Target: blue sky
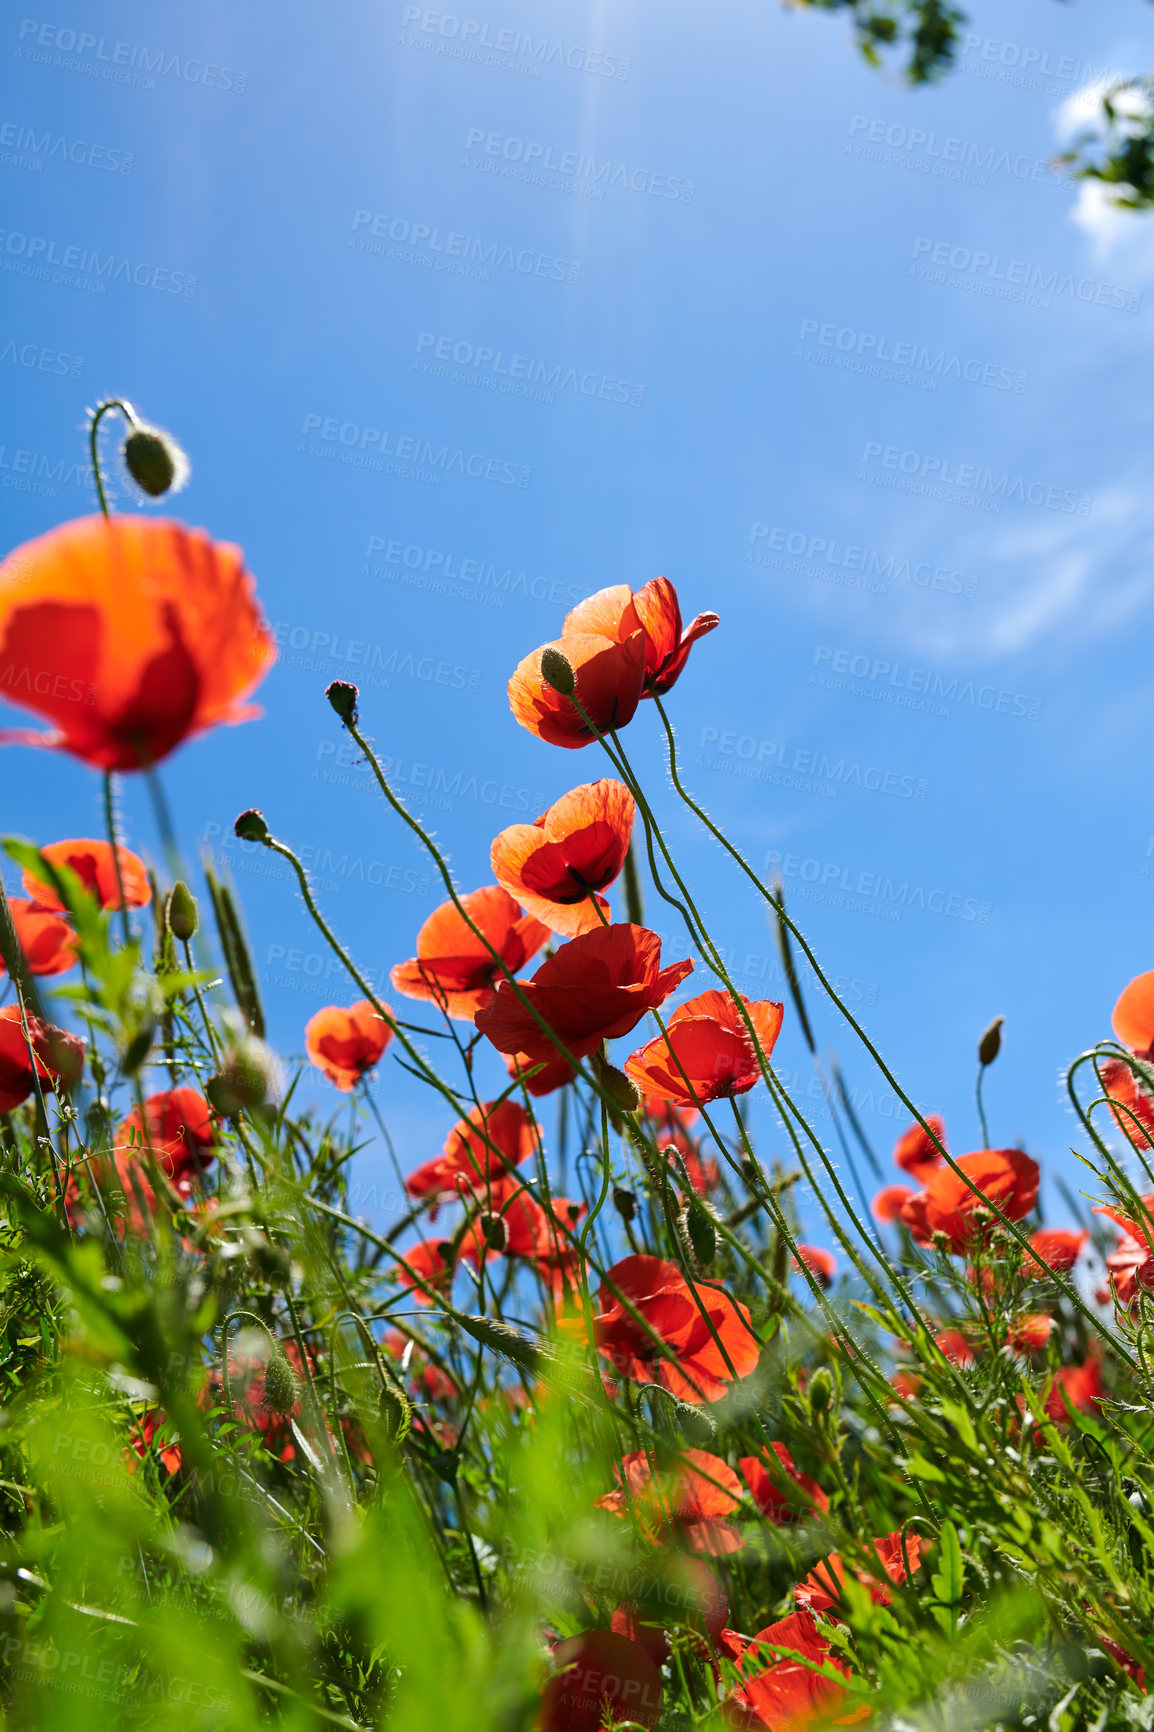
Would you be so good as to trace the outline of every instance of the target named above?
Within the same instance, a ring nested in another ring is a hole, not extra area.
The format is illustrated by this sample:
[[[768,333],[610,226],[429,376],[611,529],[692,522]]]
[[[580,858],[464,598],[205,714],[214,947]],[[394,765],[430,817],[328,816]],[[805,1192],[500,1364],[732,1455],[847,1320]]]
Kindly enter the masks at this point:
[[[163,771],[188,856],[221,842],[243,896],[276,1043],[295,1054],[314,1009],[355,996],[327,967],[291,884],[229,840],[233,816],[252,803],[315,865],[322,903],[375,980],[405,956],[438,897],[428,865],[350,761],[322,691],[332,676],[361,679],[363,718],[407,800],[434,828],[464,889],[488,881],[491,836],[603,769],[594,749],[563,755],[518,730],[506,707],[507,674],[581,596],[610,582],[673,578],[687,615],[714,608],[722,627],[698,646],[671,702],[690,786],[756,864],[778,863],[794,914],[913,1096],[945,1115],[955,1150],[978,1146],[972,1091],[976,1035],[995,1012],[1006,1016],[1004,1053],[987,1084],[992,1132],[1076,1177],[1058,1071],[1107,1028],[1113,999],[1131,975],[1153,965],[1154,821],[1143,784],[1151,719],[1149,393],[1140,383],[1154,315],[1154,233],[1147,218],[1119,218],[1048,166],[1084,107],[1088,79],[1154,67],[1154,20],[1137,0],[975,4],[958,71],[941,88],[914,93],[857,62],[844,22],[758,3],[534,5],[472,0],[460,11],[350,0],[339,8],[103,5],[8,17],[0,42],[8,74],[0,153],[4,189],[1,506],[9,546],[91,506],[81,473],[85,405],[121,393],[182,438],[195,470],[180,515],[244,547],[282,653],[261,694],[265,719],[188,746]],[[667,790],[656,718],[645,705],[627,739],[745,991],[781,997],[764,912]],[[3,826],[47,841],[100,830],[96,778],[64,758],[6,749]],[[378,1091],[410,1166],[430,1156],[448,1129],[439,1106],[388,1065]],[[829,1017],[823,1019],[883,1157],[905,1120]],[[156,842],[141,789],[124,800],[133,843]],[[810,1087],[802,1042],[788,1025],[781,1060]],[[367,1152],[362,1177],[368,1203],[384,1167]],[[780,1145],[764,1116],[762,1153]]]

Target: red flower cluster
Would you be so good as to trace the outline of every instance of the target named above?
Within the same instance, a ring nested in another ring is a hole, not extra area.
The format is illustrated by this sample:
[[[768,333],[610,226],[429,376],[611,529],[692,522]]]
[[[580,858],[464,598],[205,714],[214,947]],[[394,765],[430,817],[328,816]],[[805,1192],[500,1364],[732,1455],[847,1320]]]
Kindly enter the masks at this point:
[[[923,1190],[905,1201],[900,1218],[918,1244],[930,1244],[935,1234],[944,1234],[951,1252],[961,1255],[977,1240],[984,1225],[993,1217],[988,1204],[993,1202],[1010,1221],[1019,1221],[1029,1214],[1036,1203],[1040,1177],[1039,1167],[1033,1159],[1018,1149],[980,1150],[957,1158],[956,1164],[966,1179],[944,1164],[931,1171]],[[980,1194],[970,1188],[967,1177]]]

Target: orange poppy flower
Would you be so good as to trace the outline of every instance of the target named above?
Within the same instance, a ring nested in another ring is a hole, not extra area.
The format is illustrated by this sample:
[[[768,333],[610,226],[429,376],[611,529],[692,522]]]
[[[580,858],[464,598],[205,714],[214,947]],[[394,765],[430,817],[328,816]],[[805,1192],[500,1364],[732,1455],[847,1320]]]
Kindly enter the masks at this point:
[[[578,604],[566,617],[563,628],[563,639],[580,632],[597,633],[623,643],[640,626],[644,635],[644,696],[663,695],[673,687],[683,670],[693,644],[720,623],[716,613],[701,613],[684,632],[676,589],[669,580],[661,576],[634,592],[625,584],[607,587]]]
[[[592,632],[573,633],[537,649],[519,663],[508,683],[509,704],[516,721],[547,743],[570,749],[582,748],[600,735],[624,726],[631,720],[641,696],[644,673],[644,634],[639,625],[623,642]],[[544,678],[541,659],[548,648],[560,652],[572,667],[575,679],[573,697],[557,691]]]
[[[799,1271],[802,1264],[818,1282],[822,1288],[828,1288],[831,1284],[837,1269],[837,1262],[833,1253],[824,1248],[798,1244],[796,1259],[792,1259],[794,1269]]]
[[[893,1185],[884,1188],[876,1194],[871,1205],[872,1212],[877,1220],[884,1223],[890,1223],[901,1219],[902,1211],[905,1205],[913,1198],[914,1194],[907,1186]]]
[[[680,1538],[692,1552],[715,1556],[729,1555],[744,1548],[744,1538],[724,1519],[739,1506],[743,1489],[735,1473],[720,1456],[689,1447],[667,1473],[658,1472],[653,1458],[646,1450],[628,1451],[614,1468],[618,1489],[594,1500],[595,1506],[625,1518],[632,1510],[647,1538],[656,1545]]]
[[[451,1283],[452,1270],[446,1259],[451,1241],[443,1240],[420,1240],[400,1254],[396,1270],[397,1278],[402,1285],[413,1289],[413,1297],[418,1304],[430,1304],[434,1301],[424,1287],[445,1288]]]
[[[537,1732],[598,1732],[607,1724],[625,1720],[650,1730],[656,1726],[661,1716],[663,1693],[661,1673],[642,1645],[611,1629],[596,1629],[562,1640],[553,1648],[552,1661],[556,1673],[545,1686],[536,1724]]]
[[[794,1590],[795,1601],[815,1613],[838,1613],[842,1598],[842,1587],[846,1578],[846,1566],[840,1555],[835,1553],[823,1559]],[[857,1571],[857,1578],[869,1591],[874,1604],[888,1604],[892,1597],[888,1584],[901,1584],[906,1580],[907,1572],[901,1532],[896,1532],[872,1540],[883,1573],[876,1577],[871,1573]],[[908,1557],[910,1571],[915,1573],[919,1566],[923,1544],[921,1537],[913,1530],[905,1534],[905,1553]]]
[[[746,1639],[731,1631],[722,1632],[721,1646],[736,1661],[742,1682],[723,1704],[723,1717],[729,1725],[747,1729],[766,1727],[775,1732],[804,1732],[813,1724],[844,1724],[863,1717],[869,1710],[863,1706],[837,1719],[837,1712],[845,1704],[846,1692],[841,1685],[811,1668],[819,1665],[849,1677],[848,1668],[834,1656],[828,1639],[822,1634],[811,1612],[802,1608]],[[788,1659],[788,1653],[797,1654],[798,1660]]]
[[[966,1366],[974,1363],[976,1355],[973,1348],[966,1335],[959,1330],[946,1330],[934,1337],[935,1343],[946,1358],[952,1363],[959,1366]]]
[[[943,1165],[942,1157],[933,1141],[916,1121],[898,1140],[893,1152],[893,1159],[898,1166],[911,1175],[916,1183],[924,1184],[930,1173]],[[934,1132],[941,1143],[946,1147],[946,1134],[944,1120],[937,1114],[926,1114],[926,1123]]]
[[[150,903],[152,893],[144,863],[134,852],[120,845],[114,858],[111,844],[97,839],[84,838],[54,842],[39,850],[50,865],[68,867],[105,910],[115,910],[121,907],[116,862],[118,856],[126,906],[133,909]],[[23,887],[38,908],[61,913],[65,907],[52,883],[27,870],[23,875]]]
[[[767,1466],[767,1458],[760,1456],[745,1456],[738,1461],[741,1472],[762,1514],[777,1525],[785,1525],[800,1521],[808,1512],[828,1510],[829,1499],[815,1479],[797,1469],[789,1451],[783,1443],[774,1441],[769,1446],[774,1458],[772,1466]],[[792,1497],[785,1488],[789,1484],[796,1490]]]
[[[628,1311],[608,1285],[601,1286],[594,1323],[595,1345],[619,1373],[639,1383],[659,1383],[680,1399],[695,1403],[718,1400],[733,1380],[747,1376],[758,1363],[759,1348],[746,1307],[711,1285],[689,1285],[675,1265],[654,1257],[641,1255],[627,1257],[607,1271],[607,1278],[629,1301],[633,1309]]]
[[[396,990],[409,997],[434,1001],[452,1018],[469,1021],[492,1000],[501,966],[472,931],[450,900],[434,910],[418,932],[416,958],[393,967],[390,977]],[[462,907],[510,971],[516,973],[548,939],[548,928],[526,914],[504,888],[493,884],[460,897]]]
[[[952,1169],[943,1165],[931,1174],[923,1191],[904,1206],[901,1217],[917,1242],[927,1244],[937,1231],[946,1235],[951,1250],[957,1254],[964,1252],[989,1214],[987,1206]],[[1032,1210],[1036,1202],[1040,1177],[1039,1165],[1019,1149],[980,1150],[960,1157],[956,1163],[977,1187],[1011,1221],[1020,1220]]]
[[[1014,1352],[1025,1355],[1040,1351],[1047,1345],[1054,1328],[1054,1318],[1047,1313],[1033,1313],[1020,1316],[1008,1330],[1004,1344]]]
[[[691,1106],[750,1091],[761,1078],[759,1057],[735,1001],[727,992],[711,989],[678,1007],[669,1018],[667,1030],[626,1059],[624,1070],[646,1097]],[[752,1001],[741,995],[741,1002],[745,1007],[766,1059],[772,1051],[783,1021],[783,1004],[770,1001]]]
[[[491,847],[492,870],[499,883],[523,904],[527,912],[561,935],[576,936],[603,924],[598,909],[608,910],[607,899],[595,894],[617,880],[628,852],[635,809],[634,798],[623,784],[610,778],[573,788],[532,824],[515,824],[497,835]]]
[[[510,1098],[499,1102],[489,1101],[471,1109],[468,1115],[456,1123],[447,1138],[441,1154],[416,1169],[405,1181],[406,1190],[413,1198],[439,1193],[453,1194],[461,1187],[469,1191],[483,1189],[486,1181],[505,1176],[540,1149],[539,1136],[524,1107]]]
[[[143,1461],[149,1455],[155,1453],[169,1475],[180,1469],[182,1461],[181,1449],[178,1442],[163,1440],[171,1437],[168,1421],[161,1409],[148,1409],[142,1415],[130,1435],[128,1448],[124,1452],[125,1465],[130,1473],[135,1474],[137,1460]]]
[[[1091,1412],[1098,1405],[1104,1388],[1101,1375],[1101,1363],[1096,1353],[1092,1352],[1081,1365],[1065,1365],[1057,1369],[1044,1397],[1043,1406],[1048,1417],[1060,1425],[1069,1421],[1069,1407],[1078,1412]]]
[[[213,1159],[216,1131],[210,1104],[196,1089],[180,1087],[156,1093],[145,1101],[143,1116],[139,1107],[133,1109],[120,1126],[117,1142],[130,1154],[135,1150],[149,1148],[182,1195],[188,1193],[193,1175],[207,1167]]]
[[[6,670],[3,697],[44,717],[53,725],[48,733],[10,732],[0,740],[62,749],[100,770],[135,770],[159,762],[181,742],[216,725],[240,722],[258,713],[243,703],[275,660],[275,644],[256,604],[254,584],[239,549],[168,520],[93,516],[65,524],[15,550],[0,566],[0,665]]]
[[[375,1067],[393,1037],[392,1029],[370,1001],[362,1000],[347,1008],[328,1006],[315,1013],[307,1023],[305,1031],[306,1052],[311,1061],[340,1092],[351,1092],[368,1072]]]
[[[577,1061],[591,1054],[605,1040],[628,1034],[649,1011],[659,1006],[694,968],[690,958],[661,969],[661,940],[655,933],[633,924],[619,924],[594,930],[563,945],[520,990],[558,1037],[571,1060]],[[502,982],[491,1002],[477,1012],[476,1026],[503,1053],[523,1055],[531,1062],[555,1063],[561,1054],[527,1009],[523,1007],[507,982]]]
[[[12,896],[8,902],[17,941],[30,973],[42,976],[52,976],[68,971],[76,964],[79,940],[66,921],[56,914],[42,909],[32,900]],[[6,972],[4,961],[0,957],[0,975]]]
[[[77,1037],[32,1015],[26,1016],[28,1039],[21,1019],[20,1006],[13,1004],[0,1009],[0,1115],[10,1113],[33,1093],[37,1076],[44,1091],[53,1091],[60,1082],[69,1085],[78,1078],[83,1064],[84,1045]],[[29,1056],[29,1037],[33,1048]]]
[[[1084,1230],[1078,1232],[1056,1229],[1042,1229],[1031,1235],[1029,1243],[1040,1255],[1048,1270],[1059,1273],[1067,1273],[1073,1268],[1083,1247],[1089,1239],[1089,1233]],[[1022,1273],[1026,1278],[1043,1279],[1046,1272],[1030,1254],[1024,1251],[1022,1258]]]
[[[1128,1064],[1122,1059],[1111,1059],[1101,1065],[1100,1074],[1103,1090],[1110,1104],[1111,1114],[1132,1145],[1140,1149],[1154,1147],[1154,1100],[1139,1084]]]
[[[1140,1058],[1154,1058],[1154,971],[1149,971],[1133,978],[1118,998],[1112,1014],[1112,1026],[1118,1040]]]

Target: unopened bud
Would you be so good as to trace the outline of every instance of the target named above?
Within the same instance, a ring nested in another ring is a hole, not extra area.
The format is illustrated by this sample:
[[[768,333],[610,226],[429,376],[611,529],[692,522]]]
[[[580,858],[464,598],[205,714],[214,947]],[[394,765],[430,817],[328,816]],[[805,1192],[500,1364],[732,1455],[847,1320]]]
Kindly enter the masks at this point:
[[[823,1366],[818,1368],[810,1379],[807,1392],[811,1412],[815,1417],[824,1414],[830,1407],[833,1396],[833,1380],[829,1369]]]
[[[572,665],[567,656],[553,645],[549,645],[542,650],[540,666],[542,677],[549,686],[561,695],[572,696],[575,688],[575,675]]]
[[[641,1101],[641,1094],[635,1083],[622,1071],[607,1062],[601,1062],[596,1066],[598,1082],[610,1105],[622,1112],[631,1113],[636,1111]]]
[[[269,833],[263,814],[258,809],[249,809],[240,814],[234,823],[234,833],[240,840],[263,842],[267,840]]]
[[[179,880],[173,886],[167,899],[165,911],[168,930],[178,941],[187,942],[195,935],[198,928],[198,913],[196,901],[183,881]]]
[[[979,1063],[983,1068],[992,1064],[999,1054],[1001,1046],[1001,1031],[1004,1021],[1003,1016],[996,1016],[981,1036],[978,1047]]]
[[[624,1223],[628,1224],[635,1218],[637,1207],[637,1201],[635,1193],[622,1187],[615,1187],[613,1193],[613,1203]]]
[[[326,690],[326,696],[336,714],[345,723],[356,724],[358,716],[359,689],[354,683],[338,680],[330,683]]]
[[[479,1219],[482,1235],[487,1248],[498,1253],[505,1251],[508,1241],[508,1230],[504,1218],[500,1215],[485,1213]]]
[[[270,1095],[275,1072],[275,1060],[270,1049],[255,1036],[247,1039],[227,1059],[221,1071],[205,1082],[205,1092],[213,1107],[224,1116],[232,1117],[241,1110],[261,1105]]]
[[[269,1356],[264,1369],[264,1404],[279,1415],[290,1415],[300,1398],[300,1386],[299,1381],[283,1350],[278,1348]]]
[[[382,1425],[390,1441],[396,1444],[401,1442],[410,1429],[412,1417],[411,1405],[402,1392],[390,1383],[381,1387],[378,1408]]]
[[[125,464],[133,480],[151,497],[160,497],[169,492],[179,491],[189,479],[190,466],[186,455],[172,436],[162,429],[139,422],[128,435],[123,446]]]
[[[697,1201],[692,1201],[686,1206],[685,1217],[687,1234],[695,1257],[700,1264],[707,1265],[713,1261],[717,1248],[717,1237],[715,1225],[706,1210]]]

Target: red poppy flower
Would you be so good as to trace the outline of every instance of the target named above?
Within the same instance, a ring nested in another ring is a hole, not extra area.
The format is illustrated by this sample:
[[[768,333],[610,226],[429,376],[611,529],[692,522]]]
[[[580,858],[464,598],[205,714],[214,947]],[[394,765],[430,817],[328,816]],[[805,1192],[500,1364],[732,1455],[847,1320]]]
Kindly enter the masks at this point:
[[[451,900],[438,907],[422,926],[417,937],[417,958],[394,966],[390,974],[394,987],[405,996],[436,1002],[451,1017],[470,1022],[481,1008],[492,1000],[500,966],[484,943],[475,936]],[[467,894],[459,899],[470,919],[510,971],[516,973],[548,939],[548,928],[526,914],[504,888],[494,884]]]
[[[413,1298],[420,1304],[433,1304],[433,1298],[424,1290],[425,1286],[436,1288],[446,1287],[451,1279],[451,1268],[445,1257],[450,1248],[450,1240],[420,1240],[399,1256],[396,1273],[401,1285],[413,1288]]]
[[[129,1439],[129,1446],[123,1455],[129,1472],[134,1474],[136,1461],[142,1460],[155,1451],[167,1473],[172,1474],[179,1470],[182,1460],[179,1443],[163,1441],[170,1435],[166,1418],[159,1409],[149,1409],[142,1414]]]
[[[597,1629],[563,1640],[554,1647],[552,1659],[556,1672],[544,1688],[537,1723],[538,1732],[597,1732],[609,1722],[630,1721],[652,1730],[660,1718],[663,1699],[662,1676],[643,1646],[610,1629]]]
[[[959,1366],[967,1366],[975,1361],[975,1352],[968,1338],[959,1330],[946,1330],[934,1337],[936,1345],[950,1362]]]
[[[1066,1273],[1073,1268],[1083,1247],[1089,1239],[1089,1233],[1084,1230],[1079,1232],[1057,1229],[1042,1229],[1031,1235],[1029,1243],[1041,1257],[1047,1269],[1053,1272]],[[1026,1278],[1043,1279],[1046,1272],[1030,1254],[1024,1250],[1022,1260],[1022,1273]]]
[[[68,867],[105,910],[115,910],[121,908],[120,889],[117,879],[118,858],[126,905],[131,908],[146,906],[151,900],[152,891],[144,864],[138,856],[126,847],[118,847],[115,857],[111,844],[97,839],[84,838],[50,843],[39,851],[50,865]],[[65,906],[51,882],[37,877],[31,870],[23,874],[23,886],[38,908],[61,913]]]
[[[60,748],[101,770],[135,770],[160,761],[184,740],[217,725],[243,721],[258,712],[243,704],[275,659],[275,644],[257,606],[254,586],[239,549],[168,520],[95,516],[67,523],[13,551],[0,567],[0,654],[4,698],[35,711],[54,725],[48,733],[8,733],[7,741]]]
[[[334,1006],[325,1007],[311,1017],[305,1028],[306,1051],[312,1063],[342,1092],[351,1092],[366,1074],[375,1067],[393,1037],[391,1028],[371,1002],[362,999],[346,1009]]]
[[[679,1398],[694,1403],[718,1400],[733,1379],[746,1377],[756,1366],[760,1352],[746,1307],[712,1286],[688,1284],[674,1264],[649,1256],[631,1256],[615,1264],[606,1276],[628,1300],[646,1327],[628,1311],[607,1284],[600,1288],[594,1325],[596,1346],[618,1372],[640,1383],[658,1382]]]
[[[877,1220],[884,1223],[891,1223],[900,1219],[905,1205],[913,1198],[914,1194],[907,1186],[893,1185],[884,1188],[875,1195],[871,1206],[872,1212]]]
[[[841,1591],[846,1575],[846,1567],[840,1555],[835,1553],[823,1559],[794,1590],[795,1600],[815,1613],[837,1612],[841,1602]],[[887,1605],[892,1597],[888,1583],[899,1584],[906,1580],[906,1567],[900,1532],[873,1539],[872,1544],[884,1574],[876,1577],[871,1573],[857,1571],[857,1579],[869,1590],[872,1601]],[[905,1551],[908,1555],[910,1571],[917,1572],[924,1542],[916,1532],[908,1531],[905,1537]]]
[[[1154,1100],[1139,1084],[1128,1064],[1122,1059],[1111,1059],[1100,1066],[1100,1073],[1103,1090],[1110,1103],[1110,1111],[1119,1127],[1133,1145],[1140,1149],[1154,1147]]]
[[[1136,1296],[1138,1284],[1154,1290],[1154,1256],[1147,1241],[1143,1237],[1127,1233],[1122,1236],[1116,1249],[1104,1259],[1109,1282],[1097,1294],[1099,1302],[1105,1305],[1113,1299],[1119,1304],[1130,1305]]]
[[[57,914],[42,909],[33,901],[12,896],[8,902],[17,941],[30,973],[42,976],[53,976],[67,971],[75,965],[78,952],[78,939],[69,924]],[[0,976],[6,972],[4,961],[0,957]]]
[[[641,698],[645,664],[645,636],[639,624],[623,641],[593,632],[575,632],[540,647],[521,661],[508,682],[509,704],[516,721],[547,743],[570,749],[582,748],[597,736],[625,726],[631,719]],[[561,693],[547,683],[541,671],[542,656],[547,649],[556,649],[567,659],[575,675],[574,698]],[[584,721],[577,704],[589,719],[592,728]]]
[[[635,593],[625,584],[607,587],[581,602],[567,615],[563,628],[563,639],[575,633],[597,633],[621,642],[629,638],[639,623],[644,635],[644,696],[663,695],[671,689],[682,672],[693,644],[720,623],[715,613],[700,613],[684,631],[675,587],[667,578],[653,579]]]
[[[734,999],[726,992],[711,989],[678,1007],[669,1018],[666,1031],[627,1058],[624,1069],[646,1097],[691,1106],[750,1091],[762,1077],[758,1054]],[[783,1004],[766,1001],[752,1001],[742,996],[740,1001],[745,1007],[766,1060],[772,1051],[783,1021]]]
[[[616,1608],[611,1617],[610,1627],[613,1632],[626,1638],[640,1646],[659,1670],[670,1657],[671,1651],[669,1639],[665,1630],[658,1626],[642,1622],[635,1608],[624,1602]]]
[[[763,1629],[748,1640],[728,1631],[723,1633],[722,1645],[736,1660],[742,1683],[727,1699],[722,1710],[728,1725],[745,1728],[768,1727],[774,1732],[803,1732],[813,1724],[829,1722],[845,1704],[846,1693],[842,1686],[812,1668],[819,1665],[849,1677],[845,1664],[834,1658],[828,1639],[821,1633],[811,1612],[803,1608]],[[864,1706],[834,1722],[841,1724],[869,1712]],[[782,1649],[799,1656],[795,1661],[774,1651]]]
[[[207,1167],[212,1161],[216,1133],[210,1105],[198,1091],[188,1086],[155,1093],[145,1101],[143,1117],[139,1107],[132,1110],[119,1128],[118,1144],[129,1152],[148,1147],[181,1193],[188,1190],[192,1176]]]
[[[1096,1353],[1092,1352],[1081,1365],[1068,1365],[1059,1367],[1048,1387],[1042,1404],[1047,1416],[1056,1423],[1063,1424],[1069,1421],[1069,1409],[1079,1412],[1092,1412],[1099,1404],[1103,1389],[1100,1361]]]
[[[650,930],[631,924],[619,924],[591,931],[564,944],[522,988],[522,992],[558,1037],[573,1062],[588,1056],[604,1041],[628,1034],[649,1011],[659,1006],[694,968],[690,959],[660,968],[661,939]],[[506,982],[500,985],[492,1001],[476,1013],[476,1025],[502,1053],[525,1055],[531,1062],[554,1062],[561,1055]]]
[[[943,1165],[942,1157],[932,1139],[916,1121],[898,1140],[893,1153],[894,1162],[920,1184],[924,1184],[930,1172]],[[937,1114],[927,1114],[924,1118],[941,1143],[946,1147],[946,1134],[944,1120]]]
[[[68,1032],[31,1015],[26,1016],[27,1037],[18,1004],[0,1008],[0,1115],[10,1113],[33,1093],[37,1076],[44,1091],[53,1091],[61,1082],[68,1086],[78,1078],[83,1064],[84,1043]],[[32,1045],[32,1059],[29,1054],[29,1037]]]
[[[1154,970],[1133,978],[1118,998],[1112,1014],[1112,1026],[1118,1040],[1139,1058],[1154,1058]]]
[[[529,1094],[535,1098],[543,1097],[570,1083],[577,1074],[575,1066],[555,1056],[553,1060],[543,1063],[532,1061],[527,1054],[512,1054],[506,1056],[506,1066],[511,1079],[525,1088]]]
[[[723,1459],[709,1452],[689,1448],[668,1472],[659,1472],[647,1450],[628,1451],[613,1469],[620,1488],[594,1500],[596,1506],[624,1518],[632,1511],[648,1540],[659,1545],[680,1538],[692,1552],[715,1556],[729,1555],[744,1548],[745,1540],[725,1519],[740,1505],[743,1487],[734,1472]]]
[[[1012,1351],[1025,1355],[1040,1351],[1047,1345],[1054,1328],[1054,1317],[1044,1313],[1032,1313],[1019,1317],[1007,1331],[1006,1344]]]
[[[471,1191],[483,1189],[486,1181],[506,1175],[539,1150],[539,1135],[524,1108],[513,1099],[486,1102],[472,1108],[467,1116],[456,1123],[447,1138],[441,1154],[420,1167],[404,1181],[410,1196],[418,1197],[440,1192],[453,1195],[461,1188]]]
[[[503,1223],[505,1238],[499,1250],[485,1238],[481,1220],[475,1220],[464,1238],[463,1253],[473,1263],[499,1255],[522,1258],[536,1263],[542,1275],[576,1268],[577,1255],[571,1239],[572,1229],[585,1211],[585,1205],[560,1196],[551,1196],[549,1211],[526,1191],[514,1175],[492,1182],[486,1200],[485,1212]]]
[[[934,1233],[945,1233],[953,1253],[962,1254],[990,1214],[988,1207],[952,1169],[943,1165],[931,1174],[922,1193],[912,1199],[902,1210],[902,1219],[918,1243],[929,1243]],[[1041,1174],[1037,1163],[1019,1149],[979,1150],[959,1158],[957,1164],[983,1194],[1011,1221],[1020,1220],[1034,1208]]]
[[[610,778],[573,788],[532,824],[516,824],[499,833],[491,845],[491,863],[496,880],[523,904],[528,913],[562,936],[576,936],[603,924],[598,909],[608,910],[606,898],[595,895],[617,880],[628,852],[635,809],[634,798],[623,784]]]
[[[775,1460],[767,1467],[767,1459],[760,1456],[740,1457],[739,1466],[752,1495],[763,1515],[776,1525],[787,1525],[798,1521],[814,1510],[824,1511],[828,1510],[828,1497],[813,1478],[797,1469],[789,1451],[782,1442],[773,1442],[768,1446]],[[795,1488],[792,1497],[786,1486]]]
[[[797,1248],[797,1259],[792,1259],[794,1269],[799,1271],[802,1264],[806,1267],[824,1289],[829,1287],[836,1273],[837,1263],[834,1254],[827,1249],[799,1244]]]

